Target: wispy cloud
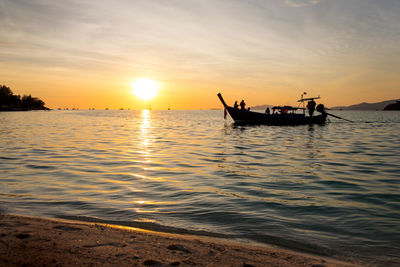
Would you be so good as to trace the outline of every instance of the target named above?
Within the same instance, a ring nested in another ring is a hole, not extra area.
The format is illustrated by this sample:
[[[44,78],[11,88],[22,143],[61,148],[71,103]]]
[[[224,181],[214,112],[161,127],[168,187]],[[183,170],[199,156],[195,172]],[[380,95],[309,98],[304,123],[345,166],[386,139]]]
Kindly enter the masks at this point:
[[[333,1],[313,0],[267,0],[263,1],[219,0],[173,0],[167,1],[123,0],[113,3],[108,0],[66,0],[61,2],[49,0],[0,0],[0,77],[24,76],[27,72],[38,77],[40,73],[57,74],[65,80],[72,76],[85,81],[89,75],[109,77],[119,81],[137,75],[153,75],[176,81],[189,81],[196,85],[205,81],[209,84],[229,83],[233,87],[242,87],[242,82],[253,88],[263,88],[267,85],[280,91],[283,87],[316,84],[318,88],[339,81],[336,77],[341,77],[342,84],[336,86],[345,88],[352,78],[351,86],[362,87],[374,80],[382,84],[383,78],[369,72],[398,75],[399,67],[400,17],[400,2],[383,1],[378,4],[373,0],[337,0]],[[40,85],[42,80],[35,78]]]
[[[321,2],[321,0],[285,0],[285,4],[292,7],[304,7],[309,5],[313,5],[317,4]]]

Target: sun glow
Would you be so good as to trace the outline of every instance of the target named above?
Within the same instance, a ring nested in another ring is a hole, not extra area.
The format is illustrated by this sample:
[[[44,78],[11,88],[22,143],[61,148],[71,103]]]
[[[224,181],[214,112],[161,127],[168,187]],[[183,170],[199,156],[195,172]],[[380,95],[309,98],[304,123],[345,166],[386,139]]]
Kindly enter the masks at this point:
[[[142,100],[149,100],[153,98],[157,95],[157,91],[158,91],[160,87],[159,82],[146,78],[139,78],[134,81],[131,84],[132,89],[132,93]]]

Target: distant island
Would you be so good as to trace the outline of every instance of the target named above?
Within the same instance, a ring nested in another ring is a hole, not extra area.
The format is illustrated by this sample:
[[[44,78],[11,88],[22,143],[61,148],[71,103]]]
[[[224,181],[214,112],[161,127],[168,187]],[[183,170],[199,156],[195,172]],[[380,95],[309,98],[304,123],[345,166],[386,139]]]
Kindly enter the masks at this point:
[[[396,100],[398,103],[398,100],[394,99],[395,100],[389,100],[380,102],[372,103],[367,103],[365,102],[358,104],[347,106],[338,106],[332,107],[329,109],[334,110],[386,110],[385,108],[389,105],[394,103],[395,104],[396,104]]]
[[[266,110],[267,107],[272,108],[273,106],[274,105],[270,105],[265,104],[261,105],[251,106],[251,110]]]
[[[381,101],[383,102],[369,103],[365,102],[353,105],[347,106],[336,106],[328,108],[328,109],[333,110],[400,110],[400,100],[394,99],[393,100]],[[272,105],[263,104],[263,105],[250,106],[252,110],[264,110],[268,107],[270,108],[274,106]]]
[[[392,103],[388,105],[383,109],[386,110],[400,110],[400,100],[399,100],[397,101],[395,102],[397,103]]]
[[[39,98],[33,97],[30,95],[23,95],[22,97],[19,95],[14,95],[11,89],[4,85],[0,85],[0,111],[18,111],[41,110],[50,110],[49,108],[45,107],[45,103],[41,100]]]

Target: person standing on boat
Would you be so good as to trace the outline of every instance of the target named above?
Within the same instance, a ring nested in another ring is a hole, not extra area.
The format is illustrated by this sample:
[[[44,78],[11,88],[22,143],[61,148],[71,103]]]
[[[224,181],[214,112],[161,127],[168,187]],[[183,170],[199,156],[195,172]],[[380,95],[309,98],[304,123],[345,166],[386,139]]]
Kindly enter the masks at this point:
[[[234,106],[235,110],[236,109],[238,108],[238,104],[237,101],[235,101]]]
[[[245,107],[246,105],[243,99],[240,103],[241,110],[245,110]]]
[[[269,107],[267,107],[265,112],[266,114],[270,114],[270,110]]]
[[[316,101],[315,103],[314,99],[310,100],[312,101],[308,101],[307,105],[307,109],[308,109],[310,117],[312,117],[315,110],[316,105]]]

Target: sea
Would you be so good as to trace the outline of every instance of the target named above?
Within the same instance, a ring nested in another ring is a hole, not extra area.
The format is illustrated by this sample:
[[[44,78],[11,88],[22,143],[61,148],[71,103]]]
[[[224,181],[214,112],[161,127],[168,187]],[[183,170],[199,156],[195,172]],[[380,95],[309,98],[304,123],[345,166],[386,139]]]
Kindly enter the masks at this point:
[[[281,126],[238,126],[229,118],[223,119],[223,110],[62,110],[58,111],[0,112],[0,213],[17,214],[113,224],[156,231],[226,238],[251,244],[264,244],[364,263],[370,266],[400,266],[400,111],[330,111],[335,115],[354,121],[350,122],[332,117],[323,125]]]

